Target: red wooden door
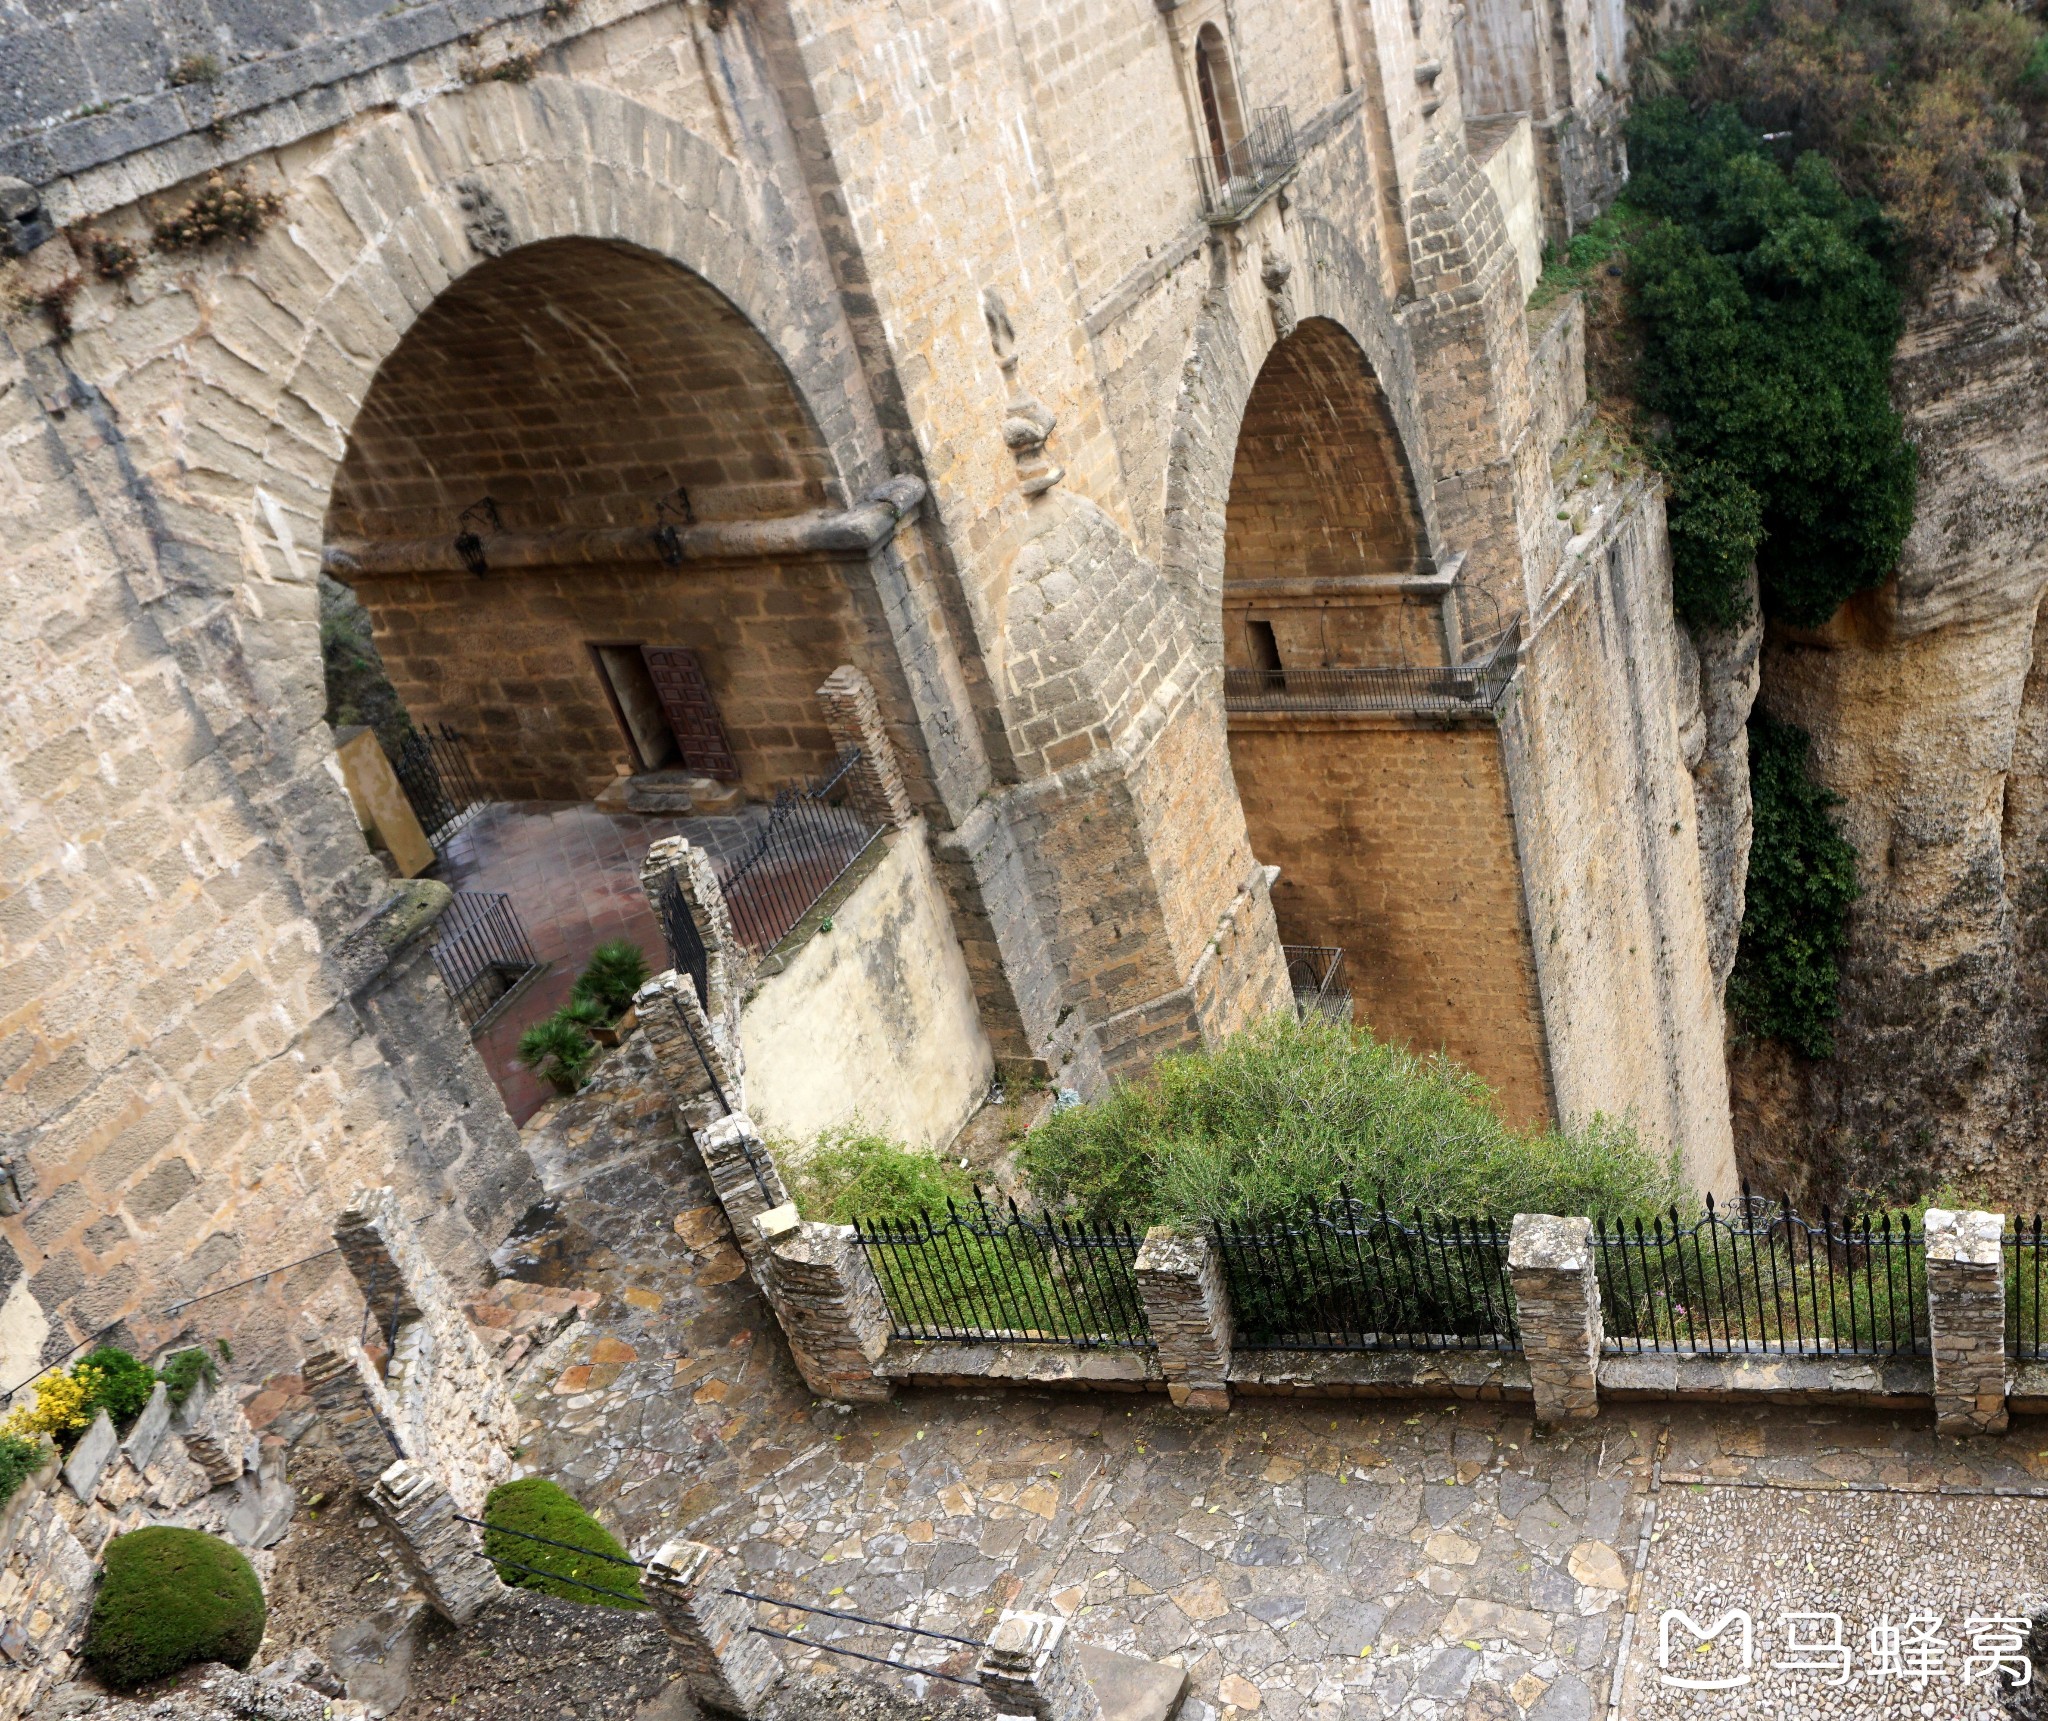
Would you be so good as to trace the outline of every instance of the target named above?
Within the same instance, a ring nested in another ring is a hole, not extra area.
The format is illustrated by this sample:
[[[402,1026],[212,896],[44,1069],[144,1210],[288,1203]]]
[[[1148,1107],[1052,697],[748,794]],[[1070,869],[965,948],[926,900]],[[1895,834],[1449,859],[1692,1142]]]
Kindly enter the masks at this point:
[[[723,781],[738,781],[740,772],[697,653],[683,648],[642,646],[642,652],[661,705],[674,733],[685,769]]]

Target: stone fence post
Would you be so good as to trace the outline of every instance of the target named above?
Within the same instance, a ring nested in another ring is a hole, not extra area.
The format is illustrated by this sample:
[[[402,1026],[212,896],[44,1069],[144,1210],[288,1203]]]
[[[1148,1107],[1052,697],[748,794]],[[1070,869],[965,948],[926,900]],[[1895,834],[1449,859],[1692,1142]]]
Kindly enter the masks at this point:
[[[641,1592],[680,1651],[690,1692],[700,1706],[731,1716],[754,1717],[782,1674],[782,1667],[768,1640],[751,1630],[751,1604],[723,1592],[733,1585],[719,1549],[681,1539],[667,1542],[645,1565],[640,1582]]]
[[[1231,1402],[1229,1375],[1234,1339],[1234,1321],[1214,1240],[1210,1232],[1160,1225],[1149,1230],[1137,1254],[1133,1267],[1147,1322],[1173,1403],[1187,1410],[1211,1414],[1228,1412]]]
[[[1928,1309],[1937,1427],[1941,1432],[1959,1435],[2002,1433],[2008,1425],[2005,1341],[2004,1215],[1980,1211],[1928,1209],[1924,1221]]]
[[[367,1496],[374,1511],[400,1542],[406,1560],[431,1606],[454,1626],[467,1626],[500,1590],[494,1565],[482,1555],[478,1531],[459,1520],[453,1495],[428,1471],[411,1460],[401,1459],[388,1467]]]
[[[735,1112],[693,1131],[694,1139],[718,1199],[742,1251],[749,1261],[757,1260],[766,1246],[759,1227],[760,1216],[789,1203],[789,1192],[761,1134],[745,1112]]]
[[[826,724],[837,752],[858,748],[862,756],[847,781],[853,808],[868,820],[902,830],[912,821],[913,809],[893,746],[887,736],[874,690],[865,676],[853,666],[843,665],[835,669],[815,693],[825,711]]]
[[[1598,1415],[1598,1369],[1603,1333],[1590,1218],[1517,1213],[1512,1222],[1508,1261],[1523,1352],[1531,1377],[1537,1422],[1551,1425],[1592,1418]]]
[[[1033,1721],[1102,1721],[1102,1710],[1095,1692],[1080,1669],[1078,1654],[1064,1619],[1041,1613],[1004,1611],[990,1635],[975,1671],[981,1687],[999,1716],[1028,1717]]]
[[[892,1384],[874,1369],[889,1341],[891,1318],[879,1285],[851,1227],[800,1221],[793,1203],[762,1214],[756,1224],[765,1249],[759,1265],[760,1279],[781,1323],[802,1377],[819,1397],[845,1402],[882,1401],[892,1396]]]

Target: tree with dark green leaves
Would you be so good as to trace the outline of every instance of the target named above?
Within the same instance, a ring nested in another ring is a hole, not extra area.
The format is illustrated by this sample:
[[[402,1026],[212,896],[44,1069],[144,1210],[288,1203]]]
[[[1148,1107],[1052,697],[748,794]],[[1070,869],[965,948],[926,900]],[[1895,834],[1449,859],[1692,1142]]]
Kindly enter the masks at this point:
[[[1784,168],[1729,106],[1697,114],[1675,98],[1644,103],[1630,123],[1630,207],[1652,219],[1630,237],[1627,265],[1632,309],[1642,331],[1639,403],[1664,422],[1657,456],[1673,479],[1670,513],[1676,602],[1688,619],[1721,626],[1743,619],[1742,585],[1754,557],[1766,610],[1803,626],[1824,623],[1846,598],[1889,577],[1912,521],[1918,463],[1888,392],[1888,376],[1902,321],[1894,228],[1871,200],[1849,197],[1827,160],[1809,153]]]
[[[1859,892],[1855,850],[1841,832],[1832,812],[1841,799],[1814,781],[1808,768],[1809,738],[1804,730],[1757,712],[1750,721],[1749,746],[1754,829],[1744,915],[1735,965],[1727,987],[1727,1004],[1738,1025],[1751,1034],[1784,1042],[1811,1059],[1832,1056],[1847,911]]]

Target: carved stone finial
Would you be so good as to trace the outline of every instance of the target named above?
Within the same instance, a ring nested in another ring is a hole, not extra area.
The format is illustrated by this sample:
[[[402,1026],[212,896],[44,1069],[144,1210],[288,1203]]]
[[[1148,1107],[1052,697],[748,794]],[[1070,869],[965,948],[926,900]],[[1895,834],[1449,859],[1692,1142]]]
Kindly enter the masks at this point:
[[[998,292],[985,288],[981,301],[984,319],[998,364],[1011,387],[1011,397],[1005,407],[1000,425],[1004,441],[1017,462],[1021,490],[1028,496],[1040,495],[1060,482],[1065,470],[1045,453],[1045,446],[1057,424],[1055,414],[1023,390],[1017,379],[1018,355],[1014,326]]]
[[[1297,321],[1291,295],[1292,261],[1269,245],[1263,249],[1260,277],[1265,290],[1277,337],[1283,340],[1294,331]]]

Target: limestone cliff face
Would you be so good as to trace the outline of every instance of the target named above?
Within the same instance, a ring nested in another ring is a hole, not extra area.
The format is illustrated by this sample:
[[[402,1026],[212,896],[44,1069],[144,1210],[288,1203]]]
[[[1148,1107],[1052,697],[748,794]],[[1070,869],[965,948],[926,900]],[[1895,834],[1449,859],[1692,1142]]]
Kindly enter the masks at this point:
[[[1752,827],[1746,728],[1758,690],[1763,627],[1753,571],[1748,588],[1749,620],[1734,629],[1678,627],[1684,759],[1692,775],[1698,811],[1702,877],[1709,931],[1709,958],[1715,987],[1724,989],[1734,962],[1743,912]]]
[[[1978,266],[1950,277],[1910,314],[1893,381],[1922,461],[1917,520],[1894,582],[1853,602],[1818,634],[1771,626],[1764,647],[1762,705],[1812,733],[1815,774],[1846,800],[1839,816],[1859,855],[1863,895],[1852,911],[1835,1057],[1813,1063],[1738,1040],[1730,1049],[1738,1149],[1753,1179],[1817,1199],[1858,1192],[1903,1194],[1950,1184],[1984,1197],[2040,1206],[2042,1151],[2048,1136],[2048,1035],[2039,1024],[2048,1001],[2048,648],[2040,601],[2048,579],[2048,299],[2023,211],[1988,230]]]

